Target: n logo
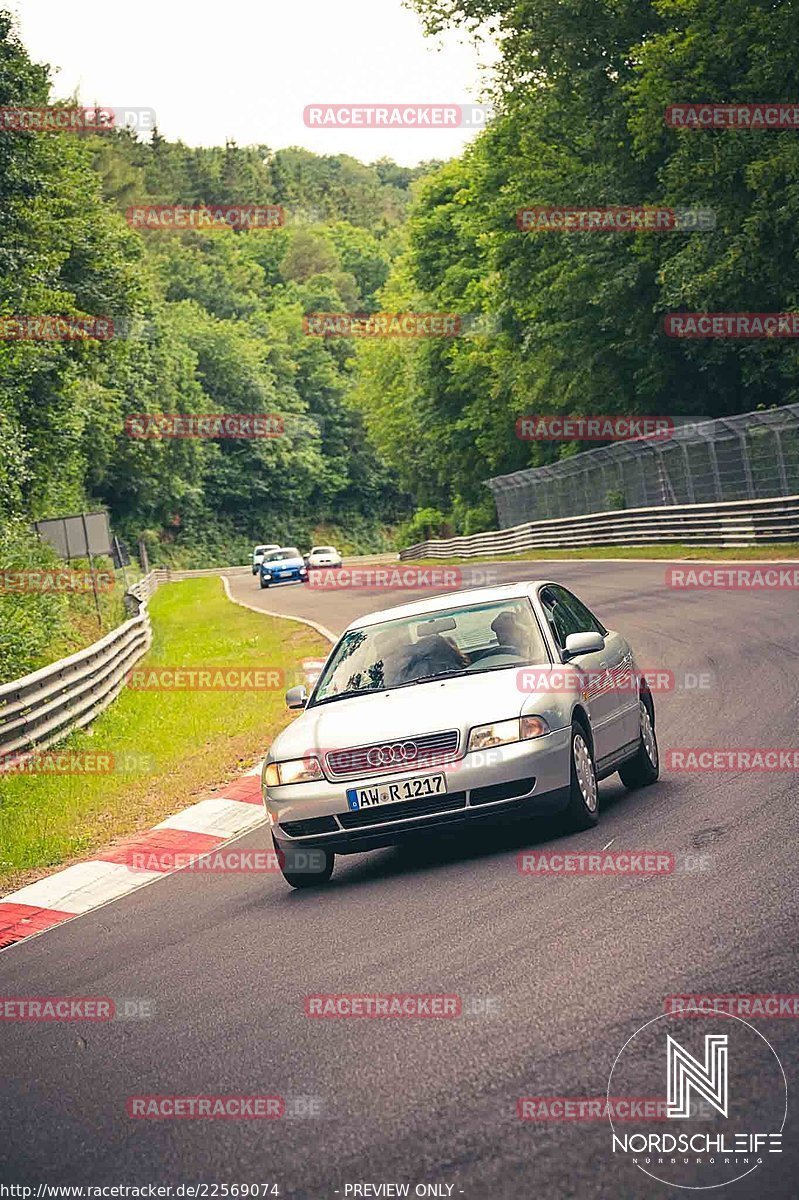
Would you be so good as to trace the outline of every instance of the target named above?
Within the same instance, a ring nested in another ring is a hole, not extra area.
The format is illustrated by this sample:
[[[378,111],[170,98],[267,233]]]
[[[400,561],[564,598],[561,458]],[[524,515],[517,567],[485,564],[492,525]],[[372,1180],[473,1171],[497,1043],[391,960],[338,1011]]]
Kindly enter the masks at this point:
[[[691,1090],[707,1101],[724,1117],[728,1117],[728,1058],[727,1035],[705,1035],[705,1061],[703,1065],[667,1034],[667,1117],[672,1118],[691,1118],[690,1095]]]

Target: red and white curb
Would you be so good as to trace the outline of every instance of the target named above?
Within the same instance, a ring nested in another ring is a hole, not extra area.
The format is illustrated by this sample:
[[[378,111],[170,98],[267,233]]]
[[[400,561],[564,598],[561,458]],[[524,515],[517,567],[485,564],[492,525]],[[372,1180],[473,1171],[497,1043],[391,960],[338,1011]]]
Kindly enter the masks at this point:
[[[184,864],[199,858],[265,823],[260,781],[261,763],[217,794],[203,800],[166,819],[147,832],[136,835],[98,854],[94,859],[68,867],[0,899],[0,950],[116,899],[182,868]],[[134,865],[143,857],[157,868],[144,870]],[[180,860],[181,866],[165,865]]]
[[[184,864],[199,859],[245,833],[265,823],[260,780],[261,762],[217,794],[172,815],[149,831],[134,836],[86,861],[66,868],[0,899],[0,951],[184,868]],[[283,613],[270,612],[232,597],[226,576],[222,579],[228,600],[259,613],[308,625],[334,643],[338,637],[312,620]],[[322,660],[305,660],[303,664],[310,685],[322,665]],[[140,869],[142,855],[158,869]],[[165,865],[179,857],[180,865]]]

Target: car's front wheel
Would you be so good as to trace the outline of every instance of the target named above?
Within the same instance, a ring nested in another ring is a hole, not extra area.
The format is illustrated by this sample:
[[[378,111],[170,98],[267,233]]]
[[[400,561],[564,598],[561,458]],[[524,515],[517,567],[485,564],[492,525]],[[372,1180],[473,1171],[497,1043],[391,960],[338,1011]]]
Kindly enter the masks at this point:
[[[595,826],[599,820],[598,807],[598,786],[594,758],[590,738],[582,722],[575,720],[572,725],[571,736],[571,765],[569,801],[563,815],[564,824],[569,831],[581,831]]]
[[[260,580],[260,586],[263,590],[264,589],[269,587],[269,582],[265,581],[263,577],[261,577]]]
[[[272,839],[282,875],[288,884],[296,889],[309,889],[323,886],[328,883],[332,875],[335,863],[335,853],[320,847],[305,848],[277,841],[273,834]]]
[[[659,754],[654,725],[654,708],[649,697],[642,697],[639,702],[640,716],[640,740],[636,755],[619,769],[619,774],[624,785],[629,789],[634,789],[649,785],[659,778]]]

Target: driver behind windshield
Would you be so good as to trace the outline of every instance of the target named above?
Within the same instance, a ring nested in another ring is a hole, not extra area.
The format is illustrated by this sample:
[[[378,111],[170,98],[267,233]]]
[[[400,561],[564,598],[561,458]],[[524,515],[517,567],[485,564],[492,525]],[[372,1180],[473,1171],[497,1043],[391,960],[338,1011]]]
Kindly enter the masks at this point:
[[[430,634],[421,638],[415,643],[406,645],[392,661],[392,677],[388,686],[394,686],[417,679],[463,669],[463,657],[450,641],[437,634]]]

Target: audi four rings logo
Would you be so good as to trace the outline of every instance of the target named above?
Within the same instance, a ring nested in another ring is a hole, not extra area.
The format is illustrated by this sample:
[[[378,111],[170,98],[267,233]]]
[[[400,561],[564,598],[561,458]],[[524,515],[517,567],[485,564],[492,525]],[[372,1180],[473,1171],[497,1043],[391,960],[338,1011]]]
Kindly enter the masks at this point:
[[[372,748],[366,756],[368,764],[374,767],[395,765],[413,761],[418,756],[418,749],[415,743],[411,742],[397,743]]]

